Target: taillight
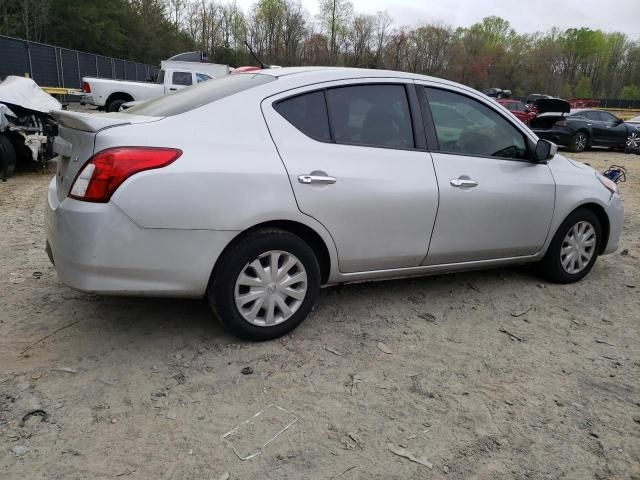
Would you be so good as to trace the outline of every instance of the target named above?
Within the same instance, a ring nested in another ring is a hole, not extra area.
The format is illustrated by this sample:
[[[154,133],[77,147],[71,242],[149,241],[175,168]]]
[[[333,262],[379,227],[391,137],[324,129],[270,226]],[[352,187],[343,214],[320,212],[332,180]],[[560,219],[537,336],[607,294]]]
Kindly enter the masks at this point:
[[[92,202],[108,202],[114,192],[126,179],[137,173],[147,170],[162,168],[170,164],[182,155],[182,151],[178,149],[146,147],[120,147],[107,149],[97,153],[87,161],[74,180],[69,196],[74,199]]]
[[[82,85],[82,92],[85,93],[91,93],[91,88],[88,82],[83,82]]]

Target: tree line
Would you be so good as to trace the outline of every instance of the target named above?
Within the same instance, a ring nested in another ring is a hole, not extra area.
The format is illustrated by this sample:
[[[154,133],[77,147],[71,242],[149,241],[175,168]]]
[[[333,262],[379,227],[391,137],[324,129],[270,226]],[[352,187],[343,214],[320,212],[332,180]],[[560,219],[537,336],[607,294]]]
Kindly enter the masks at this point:
[[[607,32],[585,28],[561,30],[554,28],[547,32],[520,34],[504,19],[493,16],[466,28],[434,23],[410,27],[397,25],[387,12],[368,14],[355,11],[350,0],[319,0],[319,14],[311,17],[298,0],[257,0],[247,12],[231,0],[0,0],[0,33],[71,48],[153,64],[180,51],[199,50],[207,52],[210,61],[235,66],[256,64],[243,43],[248,42],[265,63],[281,65],[332,65],[401,70],[441,77],[479,88],[500,87],[520,96],[533,92],[572,98],[600,97],[640,99],[640,43],[619,32]]]

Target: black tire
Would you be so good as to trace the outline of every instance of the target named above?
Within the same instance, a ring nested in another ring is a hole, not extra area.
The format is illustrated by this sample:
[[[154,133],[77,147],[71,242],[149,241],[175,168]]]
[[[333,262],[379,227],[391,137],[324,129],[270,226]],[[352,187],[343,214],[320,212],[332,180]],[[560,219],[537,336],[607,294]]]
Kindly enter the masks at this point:
[[[539,264],[539,271],[544,278],[549,281],[563,284],[577,282],[587,275],[593,266],[601,250],[602,240],[602,228],[599,220],[596,214],[591,210],[584,208],[580,208],[570,214],[559,227],[544,257]],[[570,273],[562,266],[561,257],[561,250],[566,236],[571,229],[579,222],[587,222],[591,224],[595,232],[596,239],[593,254],[586,266],[580,271],[576,273]]]
[[[589,145],[589,136],[585,132],[579,131],[572,137],[570,141],[568,146],[570,151],[579,153],[587,149]]]
[[[107,108],[107,112],[118,112],[122,104],[127,103],[128,100],[121,99],[117,99],[110,102]]]
[[[212,275],[207,292],[209,303],[214,313],[224,326],[238,336],[247,340],[262,341],[281,337],[296,328],[308,315],[316,301],[320,285],[320,269],[317,258],[309,245],[296,235],[280,229],[263,229],[250,233],[229,248],[220,259]],[[236,280],[247,264],[267,252],[276,250],[283,251],[294,255],[302,263],[307,275],[307,290],[305,296],[297,310],[291,317],[281,323],[271,326],[260,326],[252,324],[241,315],[235,303],[235,290]]]
[[[13,145],[7,136],[0,134],[0,178],[5,179],[10,177],[14,174],[16,166],[16,153]]]

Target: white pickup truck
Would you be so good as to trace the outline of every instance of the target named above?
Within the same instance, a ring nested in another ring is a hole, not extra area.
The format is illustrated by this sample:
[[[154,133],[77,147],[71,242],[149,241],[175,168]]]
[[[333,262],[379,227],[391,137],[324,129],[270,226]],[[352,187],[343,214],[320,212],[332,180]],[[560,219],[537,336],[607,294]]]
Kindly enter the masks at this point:
[[[126,81],[87,77],[82,78],[83,99],[85,103],[92,104],[111,112],[118,111],[123,103],[134,101],[140,101],[170,93],[184,87],[229,74],[229,67],[226,65],[195,62],[173,61],[167,60],[161,62],[161,69],[155,83],[131,81]]]

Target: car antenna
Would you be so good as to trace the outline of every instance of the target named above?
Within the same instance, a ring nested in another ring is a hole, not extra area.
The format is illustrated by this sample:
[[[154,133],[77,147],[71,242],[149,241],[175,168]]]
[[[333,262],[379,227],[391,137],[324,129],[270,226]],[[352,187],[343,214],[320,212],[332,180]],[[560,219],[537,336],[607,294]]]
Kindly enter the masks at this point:
[[[250,53],[254,58],[260,66],[261,69],[266,69],[270,68],[270,66],[263,63],[254,51],[248,42],[248,41],[244,40],[246,41],[244,42]]]

